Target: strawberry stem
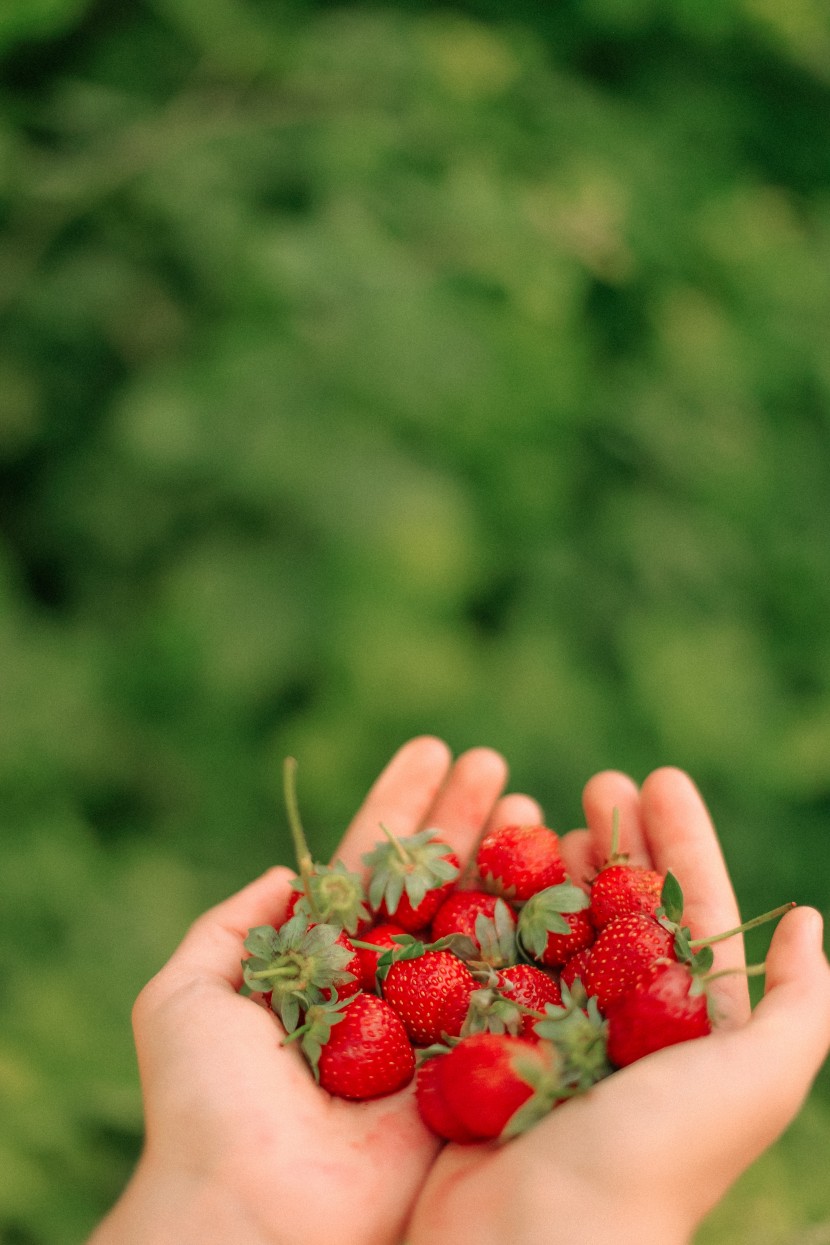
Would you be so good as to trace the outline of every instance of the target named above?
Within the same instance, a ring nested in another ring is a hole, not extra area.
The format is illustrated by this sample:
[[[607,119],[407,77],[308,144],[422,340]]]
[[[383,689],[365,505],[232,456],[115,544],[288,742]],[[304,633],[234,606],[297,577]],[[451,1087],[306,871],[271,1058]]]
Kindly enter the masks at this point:
[[[285,804],[296,858],[304,894],[308,903],[313,917],[319,918],[320,914],[315,905],[312,893],[311,880],[314,875],[314,866],[300,818],[296,789],[297,760],[292,757],[286,757],[283,768]]]
[[[711,945],[747,931],[782,915],[796,906],[795,901],[791,901],[766,913],[751,919],[734,928],[713,936],[692,940],[688,943],[693,950]]]
[[[381,822],[380,827],[382,831],[394,848],[400,860],[407,865],[411,864],[411,859],[409,855],[398,838]]]
[[[707,985],[714,980],[723,977],[738,974],[748,977],[762,976],[766,971],[766,961],[760,963],[746,966],[726,968],[713,972],[707,974],[702,980]]]
[[[614,806],[612,813],[610,856],[609,860],[612,862],[617,860],[619,855],[619,837],[620,819],[619,808]]]

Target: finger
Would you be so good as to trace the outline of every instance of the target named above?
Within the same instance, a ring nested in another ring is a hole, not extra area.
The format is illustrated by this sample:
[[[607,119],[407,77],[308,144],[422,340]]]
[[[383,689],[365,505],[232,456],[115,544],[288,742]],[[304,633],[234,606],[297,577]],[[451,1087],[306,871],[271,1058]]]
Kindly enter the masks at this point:
[[[666,766],[651,773],[641,788],[641,805],[644,831],[656,868],[664,873],[670,869],[680,881],[684,898],[684,923],[690,927],[694,937],[712,936],[736,927],[741,922],[738,905],[717,835],[704,802],[693,782],[683,771]],[[713,997],[718,1008],[731,1023],[742,1023],[749,1015],[749,996],[747,984],[742,975],[736,973],[713,982]],[[741,968],[745,962],[743,939],[738,935],[713,946],[716,969]]]
[[[544,816],[542,809],[536,800],[524,794],[516,793],[511,793],[500,798],[495,805],[483,833],[510,825],[526,825],[543,824]]]
[[[507,779],[507,765],[500,753],[488,748],[473,748],[461,755],[454,764],[446,782],[424,819],[424,826],[439,830],[442,838],[452,847],[463,861],[470,855],[492,816]]]
[[[642,822],[639,790],[631,777],[616,771],[604,771],[595,775],[586,783],[583,793],[583,806],[591,839],[591,856],[594,869],[600,868],[611,855],[612,831],[615,809],[619,818],[618,851],[628,854],[630,864],[650,867],[652,862]]]
[[[242,981],[241,963],[244,953],[243,943],[249,929],[261,925],[279,925],[284,919],[294,873],[287,868],[277,865],[238,892],[205,912],[192,924],[184,939],[154,980],[157,986],[179,985],[186,980],[200,979],[238,989]]]
[[[420,736],[405,743],[392,758],[373,785],[345,834],[336,855],[351,869],[362,870],[362,855],[371,850],[382,837],[381,822],[396,836],[406,837],[419,829],[447,778],[451,764],[450,750],[444,742],[430,736]]]
[[[766,994],[745,1026],[667,1050],[659,1055],[676,1054],[677,1062],[695,1060],[698,1065],[693,1078],[680,1076],[675,1083],[683,1086],[683,1101],[671,1105],[676,1123],[663,1122],[663,1142],[669,1127],[677,1129],[676,1143],[681,1145],[686,1136],[695,1136],[696,1123],[702,1130],[711,1129],[712,1111],[717,1111],[719,1143],[748,1163],[777,1137],[797,1114],[830,1048],[830,971],[821,945],[822,927],[821,915],[812,908],[797,908],[783,917],[775,931],[768,953]]]
[[[575,883],[587,889],[597,870],[593,836],[588,829],[578,828],[568,832],[560,838],[560,852],[568,877]]]

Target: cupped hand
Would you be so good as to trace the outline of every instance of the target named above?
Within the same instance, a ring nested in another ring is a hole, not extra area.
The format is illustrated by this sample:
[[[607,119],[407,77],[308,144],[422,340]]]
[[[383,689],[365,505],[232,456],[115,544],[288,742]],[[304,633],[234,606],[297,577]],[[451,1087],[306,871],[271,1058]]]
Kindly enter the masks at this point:
[[[412,1087],[377,1101],[353,1103],[334,1098],[318,1087],[296,1047],[281,1045],[284,1032],[273,1012],[239,993],[244,938],[251,927],[282,922],[290,891],[291,871],[278,866],[198,919],[164,968],[147,985],[135,1003],[134,1030],[145,1106],[146,1146],[131,1186],[89,1245],[160,1245],[169,1241],[178,1245],[274,1245],[336,1241],[340,1245],[392,1245],[397,1242],[439,1146],[416,1114]],[[428,826],[437,828],[464,861],[486,828],[525,816],[533,803],[520,796],[502,796],[507,770],[503,757],[489,749],[472,749],[453,761],[445,744],[428,736],[409,741],[394,757],[373,786],[335,854],[351,869],[361,869],[361,856],[379,840],[381,823],[401,837]]]
[[[599,1245],[678,1245],[689,1240],[700,1221],[747,1166],[783,1131],[798,1111],[830,1046],[830,970],[822,950],[821,916],[811,908],[794,909],[779,922],[767,953],[766,995],[751,1014],[746,979],[739,974],[721,976],[711,984],[720,1020],[712,1035],[661,1050],[620,1071],[555,1110],[532,1130],[504,1145],[446,1146],[433,1166],[407,1232],[407,1245],[467,1245],[472,1223],[479,1245],[511,1240],[520,1245],[547,1245],[580,1239]],[[639,790],[626,776],[611,771],[592,778],[583,794],[587,828],[563,836],[562,851],[573,879],[586,880],[608,855],[614,808],[619,811],[622,843],[632,861],[676,874],[684,890],[686,919],[694,937],[711,936],[739,924],[738,909],[718,840],[700,795],[686,774],[669,768],[653,772]],[[715,945],[715,970],[743,965],[743,943],[739,936]]]

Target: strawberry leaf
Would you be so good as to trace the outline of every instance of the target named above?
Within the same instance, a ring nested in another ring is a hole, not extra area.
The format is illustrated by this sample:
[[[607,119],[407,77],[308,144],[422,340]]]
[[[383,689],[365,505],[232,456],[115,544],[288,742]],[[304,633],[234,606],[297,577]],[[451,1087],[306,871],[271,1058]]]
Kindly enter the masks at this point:
[[[661,906],[658,910],[658,915],[665,916],[668,921],[674,924],[679,924],[682,919],[684,900],[682,889],[679,882],[672,872],[668,871],[665,876],[660,897]]]

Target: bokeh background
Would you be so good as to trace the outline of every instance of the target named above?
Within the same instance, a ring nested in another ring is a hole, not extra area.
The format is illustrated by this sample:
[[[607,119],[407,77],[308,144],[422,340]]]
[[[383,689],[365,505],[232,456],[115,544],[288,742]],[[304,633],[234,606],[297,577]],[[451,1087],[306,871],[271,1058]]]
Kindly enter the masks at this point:
[[[830,19],[822,0],[558,0],[338,3],[256,0],[1,0],[0,24],[0,1240],[5,1245],[69,1245],[82,1240],[122,1187],[141,1145],[141,1113],[129,1025],[130,1003],[199,911],[289,852],[280,793],[281,758],[298,756],[303,817],[321,856],[333,845],[381,764],[413,732],[438,732],[457,750],[483,742],[506,751],[514,785],[537,794],[557,830],[580,824],[580,788],[598,767],[622,767],[638,778],[667,761],[691,770],[716,816],[744,910],[756,913],[790,898],[828,908],[830,784]],[[701,1230],[699,1245],[830,1243],[830,1083],[822,1076],[797,1124],[743,1180]]]

